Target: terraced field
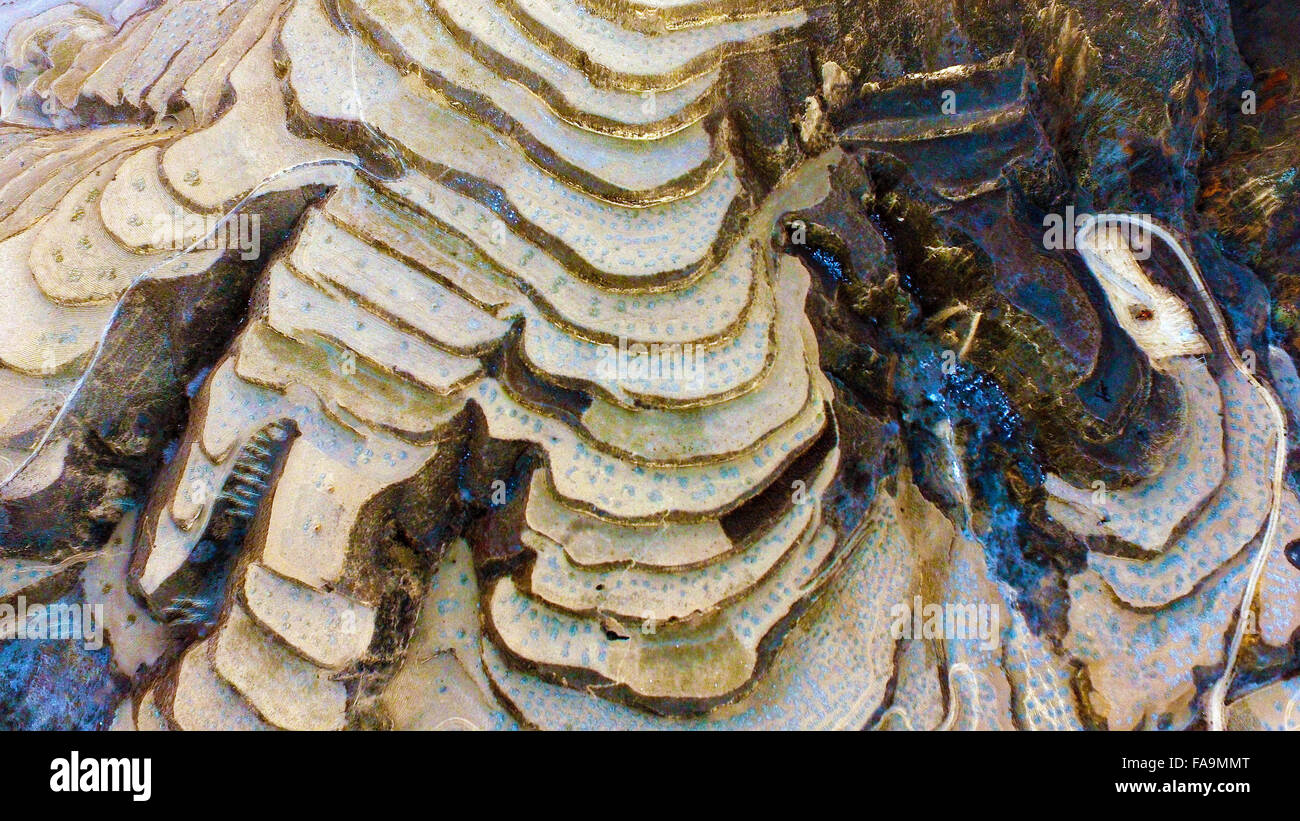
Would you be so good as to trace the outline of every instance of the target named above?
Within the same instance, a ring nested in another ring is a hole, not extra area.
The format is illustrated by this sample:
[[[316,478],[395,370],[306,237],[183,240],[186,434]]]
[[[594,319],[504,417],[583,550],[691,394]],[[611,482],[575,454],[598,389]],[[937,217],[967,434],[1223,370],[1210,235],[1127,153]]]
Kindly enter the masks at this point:
[[[1288,464],[1298,395],[1288,349],[1268,346],[1268,294],[1191,220],[1196,196],[1147,187],[1142,164],[1186,148],[1134,95],[1099,111],[1115,72],[1093,14],[1058,1],[1002,13],[1014,32],[901,0],[898,15],[962,35],[916,40],[867,4],[631,0],[155,0],[121,22],[60,5],[10,29],[0,143],[0,274],[14,303],[0,326],[0,603],[72,601],[102,604],[111,652],[96,676],[68,671],[63,687],[109,681],[72,716],[32,689],[0,698],[19,725],[151,729],[1077,729],[1289,727],[1300,607],[1300,502]],[[1071,202],[1126,212],[1072,225],[1054,247],[1046,216]],[[1154,230],[1154,251],[1115,229]],[[1188,100],[1226,93],[1168,84]]]

